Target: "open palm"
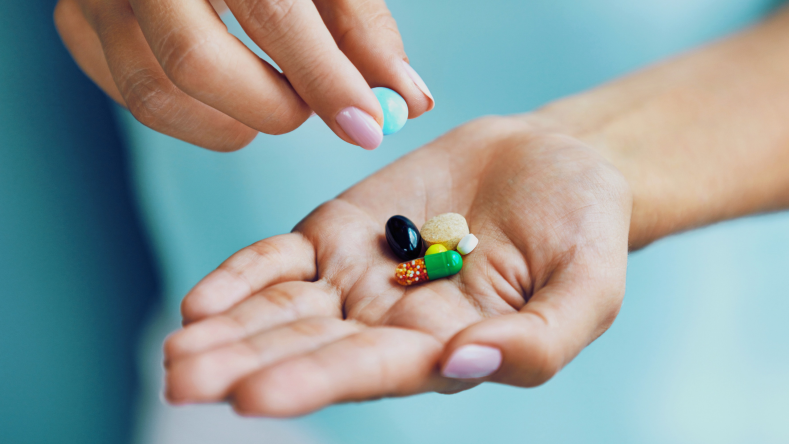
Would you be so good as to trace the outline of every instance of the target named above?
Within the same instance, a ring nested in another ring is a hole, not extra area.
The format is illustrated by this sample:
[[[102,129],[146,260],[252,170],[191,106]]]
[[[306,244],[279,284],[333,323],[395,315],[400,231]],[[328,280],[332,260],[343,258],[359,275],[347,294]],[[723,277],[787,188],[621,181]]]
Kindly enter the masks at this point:
[[[626,181],[597,152],[575,139],[538,128],[527,116],[479,119],[406,156],[313,211],[291,233],[266,239],[238,252],[198,284],[183,301],[184,328],[170,337],[165,346],[168,398],[174,403],[231,401],[240,414],[288,417],[303,414],[333,403],[435,391],[451,394],[487,380],[526,387],[544,383],[610,326],[618,311],[624,291],[631,198]],[[462,271],[453,277],[402,288],[393,278],[397,259],[389,250],[383,233],[386,220],[396,214],[406,215],[419,226],[432,216],[447,212],[463,213],[480,244],[465,260]]]

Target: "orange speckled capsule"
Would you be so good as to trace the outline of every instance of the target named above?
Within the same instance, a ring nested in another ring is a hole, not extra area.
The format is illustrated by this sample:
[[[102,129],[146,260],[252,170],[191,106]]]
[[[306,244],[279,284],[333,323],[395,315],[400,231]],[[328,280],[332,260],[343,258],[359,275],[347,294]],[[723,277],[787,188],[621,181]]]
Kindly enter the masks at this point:
[[[421,282],[426,282],[429,280],[425,264],[424,258],[420,258],[405,262],[398,265],[395,272],[395,278],[400,285],[409,286]]]
[[[400,285],[408,286],[425,282],[453,275],[457,273],[461,270],[463,262],[461,256],[456,251],[447,251],[440,253],[434,254],[402,263],[397,266],[395,272],[395,278]]]

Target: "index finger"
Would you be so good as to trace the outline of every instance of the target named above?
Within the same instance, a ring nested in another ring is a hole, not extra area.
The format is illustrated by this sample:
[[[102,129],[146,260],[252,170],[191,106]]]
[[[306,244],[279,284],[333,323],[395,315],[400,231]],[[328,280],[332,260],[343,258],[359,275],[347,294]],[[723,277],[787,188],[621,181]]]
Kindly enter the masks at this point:
[[[290,233],[269,238],[258,242],[237,252],[204,278],[187,294],[182,302],[181,309],[184,323],[190,323],[224,311],[257,292],[267,287],[281,282],[294,281],[314,280],[317,272],[315,250],[312,244],[300,233]]]
[[[169,79],[181,90],[204,103],[259,131],[270,134],[279,134],[291,131],[303,123],[310,115],[309,108],[293,89],[286,78],[269,64],[262,60],[229,32],[207,0],[130,0],[135,15],[151,49]]]
[[[383,113],[378,101],[360,72],[339,48],[323,21],[316,7],[311,0],[228,0],[227,4],[246,32],[279,66],[296,91],[336,134],[345,140],[368,149],[374,149],[382,142]]]

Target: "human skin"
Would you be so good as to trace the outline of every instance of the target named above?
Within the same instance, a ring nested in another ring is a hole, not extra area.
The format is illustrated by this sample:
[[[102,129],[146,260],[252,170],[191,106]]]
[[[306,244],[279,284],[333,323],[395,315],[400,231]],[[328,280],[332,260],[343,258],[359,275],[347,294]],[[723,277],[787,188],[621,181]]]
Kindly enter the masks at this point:
[[[784,10],[762,24],[726,40],[585,93],[561,100],[529,115],[483,118],[462,126],[397,161],[310,213],[291,233],[266,239],[238,252],[194,287],[182,302],[185,327],[165,341],[166,397],[175,404],[228,400],[243,415],[290,416],[304,414],[334,403],[435,391],[450,394],[489,381],[530,388],[548,380],[612,324],[624,296],[627,253],[664,236],[729,218],[789,208],[789,14]],[[392,276],[397,260],[387,247],[382,229],[389,216],[402,213],[420,225],[431,216],[450,211],[464,214],[480,242],[458,275],[411,288],[398,287]]]
[[[314,111],[342,139],[371,150],[381,143],[383,112],[370,87],[383,86],[397,91],[406,101],[412,119],[433,108],[433,98],[423,81],[409,65],[397,27],[383,0],[226,0],[130,0],[59,0],[55,13],[55,23],[63,41],[82,70],[113,99],[130,110],[140,122],[160,132],[212,150],[231,151],[244,147],[260,132],[279,135],[299,127]],[[258,57],[227,30],[218,14],[230,9],[251,39],[277,63],[282,73]]]

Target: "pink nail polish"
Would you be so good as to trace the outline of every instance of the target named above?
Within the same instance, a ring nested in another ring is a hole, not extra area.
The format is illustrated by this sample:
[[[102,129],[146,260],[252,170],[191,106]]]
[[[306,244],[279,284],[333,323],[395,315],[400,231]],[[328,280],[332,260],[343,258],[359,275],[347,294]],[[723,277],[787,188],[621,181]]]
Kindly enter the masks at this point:
[[[383,139],[383,134],[382,127],[377,123],[373,117],[361,110],[355,107],[347,107],[338,113],[336,120],[340,127],[344,130],[347,135],[363,148],[368,150],[372,150],[379,146]]]
[[[429,110],[434,107],[435,101],[433,97],[426,84],[415,70],[407,62],[403,61],[402,62],[407,73],[411,79],[421,92],[430,99],[431,102]]]
[[[492,347],[476,345],[468,345],[460,347],[456,350],[444,366],[442,373],[445,377],[460,379],[471,379],[485,377],[490,375],[496,371],[500,367],[502,360],[502,355],[500,350]]]

